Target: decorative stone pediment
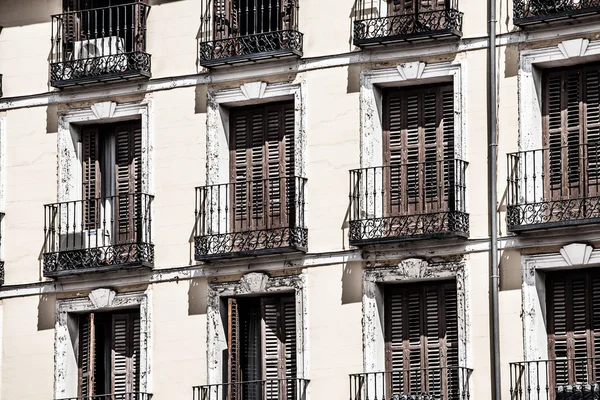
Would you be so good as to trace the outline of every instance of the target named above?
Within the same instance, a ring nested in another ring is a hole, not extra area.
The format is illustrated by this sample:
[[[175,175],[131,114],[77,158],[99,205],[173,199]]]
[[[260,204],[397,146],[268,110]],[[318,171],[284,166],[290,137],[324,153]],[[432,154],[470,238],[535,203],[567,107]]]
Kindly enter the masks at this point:
[[[262,293],[266,291],[267,285],[269,278],[266,274],[256,272],[252,273],[249,273],[243,276],[240,280],[240,288],[241,292],[246,293]]]
[[[420,79],[427,64],[423,62],[413,62],[409,63],[400,64],[397,68],[398,72],[403,80]]]
[[[558,44],[558,48],[565,58],[579,57],[584,56],[587,50],[589,43],[589,39],[578,38],[576,39],[566,40]]]
[[[267,83],[259,81],[260,82],[254,82],[242,84],[240,88],[245,97],[249,100],[254,99],[258,99],[263,98],[265,91],[267,87]]]
[[[88,296],[90,300],[96,309],[100,309],[104,308],[111,307],[114,301],[116,293],[112,289],[101,288],[100,289],[96,289],[90,292]]]
[[[107,101],[105,102],[99,102],[94,104],[90,107],[93,113],[97,119],[105,119],[112,118],[115,112],[117,104],[117,102]]]
[[[560,250],[560,254],[561,254],[565,261],[569,266],[586,265],[589,261],[593,250],[592,246],[586,244],[576,243],[563,246]]]

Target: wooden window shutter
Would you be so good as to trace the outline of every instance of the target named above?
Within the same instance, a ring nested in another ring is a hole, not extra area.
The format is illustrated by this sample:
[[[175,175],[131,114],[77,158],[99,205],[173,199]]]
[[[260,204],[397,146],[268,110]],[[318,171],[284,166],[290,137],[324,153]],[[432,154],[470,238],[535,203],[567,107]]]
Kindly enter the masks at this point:
[[[94,313],[79,316],[79,335],[78,358],[78,372],[79,378],[78,393],[78,397],[85,398],[90,397],[95,395],[95,353],[95,334]]]
[[[84,126],[81,131],[83,152],[82,159],[82,189],[83,207],[84,229],[94,229],[98,228],[101,222],[99,204],[98,200],[101,196],[101,180],[100,157],[100,140],[99,131],[97,126]]]
[[[214,0],[214,40],[226,39],[231,37],[235,37],[239,35],[239,0]]]
[[[228,352],[228,381],[231,385],[230,387],[228,400],[236,400],[240,398],[239,388],[237,383],[242,381],[241,374],[240,341],[240,321],[237,300],[231,297],[228,301],[228,326],[227,330]]]
[[[583,105],[584,109],[584,116],[585,120],[583,124],[584,134],[585,141],[587,145],[584,155],[585,158],[584,169],[586,177],[587,191],[584,193],[589,196],[596,196],[600,194],[600,67],[595,66],[586,69],[583,88],[585,101]]]
[[[447,398],[449,392],[457,390],[458,380],[457,371],[450,371],[446,368],[458,366],[458,322],[456,292],[456,283],[421,284],[402,286],[385,286],[385,308],[386,370],[388,375],[387,389],[390,395],[394,394],[424,392],[432,392],[441,393],[442,398]]]
[[[112,394],[121,395],[139,391],[139,362],[140,340],[140,321],[139,312],[134,313],[120,314],[113,314],[112,320]]]
[[[116,208],[117,216],[115,219],[117,223],[116,233],[120,243],[129,241],[133,242],[137,240],[138,227],[135,225],[136,221],[141,221],[141,183],[141,173],[142,167],[141,163],[142,141],[141,125],[139,122],[120,124],[115,127],[116,145],[115,169],[117,204]]]

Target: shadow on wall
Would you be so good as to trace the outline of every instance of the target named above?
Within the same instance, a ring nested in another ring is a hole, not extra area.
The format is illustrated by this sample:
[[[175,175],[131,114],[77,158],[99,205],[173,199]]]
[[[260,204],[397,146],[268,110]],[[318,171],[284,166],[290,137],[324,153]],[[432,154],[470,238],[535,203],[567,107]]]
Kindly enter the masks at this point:
[[[519,50],[518,46],[515,45],[511,46],[507,46],[505,49],[505,54],[504,77],[506,78],[513,77],[517,76],[518,72],[519,56]]]
[[[207,85],[197,85],[195,91],[195,114],[207,113]]]
[[[347,90],[347,94],[360,92],[360,79],[361,65],[351,65],[348,67]]]
[[[0,26],[7,28],[51,22],[51,15],[58,14],[62,11],[62,1],[57,0],[53,1],[43,0],[29,0],[25,1],[0,1]],[[50,28],[48,28],[48,34],[50,34]]]
[[[42,295],[39,297],[38,310],[38,323],[37,327],[38,331],[54,329],[55,325],[56,315],[56,299],[55,295]]]
[[[359,262],[349,262],[344,267],[342,278],[342,299],[341,297],[342,304],[358,303],[362,301],[362,264]]]
[[[46,121],[47,119],[46,128],[46,133],[49,134],[54,134],[58,133],[58,109],[57,105],[52,105],[47,107],[46,114]]]
[[[501,252],[499,269],[500,271],[500,291],[521,290],[522,283],[521,268],[521,258],[519,250],[505,250]]]
[[[199,278],[197,279],[193,279],[189,281],[188,300],[188,315],[205,315],[207,310],[207,293],[208,289],[207,280],[203,278]]]

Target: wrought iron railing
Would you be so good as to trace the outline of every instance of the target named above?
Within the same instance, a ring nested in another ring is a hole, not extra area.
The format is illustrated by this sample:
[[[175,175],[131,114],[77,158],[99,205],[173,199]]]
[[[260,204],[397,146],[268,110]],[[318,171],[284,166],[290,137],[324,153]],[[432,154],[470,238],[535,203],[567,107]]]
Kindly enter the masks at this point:
[[[0,97],[4,96],[3,95],[3,76],[4,75],[0,74]]]
[[[129,4],[120,5],[68,12],[52,16],[52,47],[50,65],[50,79],[52,86],[61,87],[97,82],[144,77],[151,77],[151,57],[146,51],[146,32],[147,18],[150,7],[140,0]]]
[[[508,154],[507,173],[508,181],[507,196],[507,224],[509,230],[515,232],[532,229],[578,224],[592,223],[600,221],[600,143],[595,144],[559,146],[543,149],[524,151]]]
[[[298,177],[280,177],[278,178],[264,179],[200,187],[196,188],[195,258],[200,261],[212,259],[292,251],[307,251],[308,232],[305,223],[305,191],[306,179]]]
[[[356,374],[350,375],[350,400],[393,400],[397,399],[416,400],[466,400],[470,398],[470,378],[473,370],[463,367],[445,367],[441,368],[433,368],[402,370],[387,372],[379,372]]]
[[[514,24],[518,26],[524,26],[552,21],[585,16],[600,13],[600,0],[514,0],[513,10],[514,14]]]
[[[454,159],[416,163],[396,164],[387,166],[365,168],[350,171],[350,198],[349,235],[350,243],[354,245],[428,237],[453,236],[468,236],[469,228],[469,216],[465,210],[465,198],[466,194],[465,177],[467,165],[465,161]]]
[[[96,395],[80,397],[60,399],[58,400],[152,400],[152,394],[140,392],[129,392],[131,393],[112,394]]]
[[[417,2],[411,2],[410,8],[402,2],[392,2],[388,0],[358,0],[354,14],[354,45],[361,46],[383,44],[391,42],[406,41],[453,36],[460,37],[462,33],[462,26],[463,14],[458,9],[456,0],[449,1],[445,8],[436,10],[428,8],[424,9],[414,8]]]
[[[4,284],[5,275],[4,266],[4,262],[2,249],[4,225],[4,219],[5,213],[1,211],[0,216],[0,285]]]
[[[274,58],[293,56],[301,57],[303,46],[303,34],[298,31],[298,22],[299,0],[264,0],[252,2],[246,2],[242,0],[201,0],[201,22],[199,44],[199,57],[200,65],[208,67]]]
[[[600,368],[600,359],[590,358],[577,358],[573,359],[541,360],[510,363],[510,391],[512,400],[583,400],[600,398],[600,386],[598,382],[598,372]]]
[[[153,196],[146,194],[128,194],[94,199],[70,201],[44,205],[45,220],[44,225],[45,242],[43,260],[44,276],[56,276],[81,272],[140,266],[151,267],[154,261],[154,249],[151,236]]]
[[[294,378],[289,378],[285,379],[273,379],[250,381],[231,383],[206,385],[193,387],[193,400],[306,400],[307,388],[310,381],[308,379]]]

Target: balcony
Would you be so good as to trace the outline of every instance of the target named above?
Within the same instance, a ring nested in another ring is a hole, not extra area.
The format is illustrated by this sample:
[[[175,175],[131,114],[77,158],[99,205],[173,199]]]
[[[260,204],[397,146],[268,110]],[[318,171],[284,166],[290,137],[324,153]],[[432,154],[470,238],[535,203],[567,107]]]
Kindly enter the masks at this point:
[[[132,393],[112,394],[98,395],[94,395],[86,397],[77,397],[73,398],[61,399],[59,400],[152,400],[152,394],[140,392],[130,392]]]
[[[151,237],[152,213],[151,207],[154,196],[144,194],[130,194],[86,200],[71,201],[45,205],[44,210],[45,220],[44,227],[45,241],[43,259],[43,269],[45,277],[56,277],[83,273],[109,271],[128,268],[152,268],[154,261],[154,248]]]
[[[580,18],[600,13],[600,0],[514,0],[513,18],[515,26],[526,27],[531,25],[542,24],[569,19]]]
[[[350,375],[350,400],[394,400],[398,399],[415,400],[466,400],[470,398],[470,393],[469,389],[472,370],[464,367],[445,367],[437,368],[402,370],[387,372],[380,372],[356,374]]]
[[[507,225],[509,231],[517,233],[530,230],[589,224],[600,222],[600,144],[593,145],[574,145],[518,152],[508,155]]]
[[[405,4],[401,1],[377,0],[358,0],[355,12],[354,29],[354,45],[361,47],[380,45],[385,45],[398,42],[406,42],[437,39],[462,36],[462,25],[463,13],[458,11],[456,1],[450,1],[444,9],[412,9],[412,2]]]
[[[600,398],[600,386],[598,382],[598,372],[600,368],[600,360],[593,358],[578,358],[574,359],[544,360],[510,363],[510,391],[512,400],[577,400],[596,399]]]
[[[303,34],[298,31],[298,1],[286,1],[283,6],[279,0],[250,1],[246,2],[241,0],[201,0],[201,36],[199,40],[199,59],[200,65],[207,68],[244,63],[251,63],[273,59],[292,57],[302,57],[303,52]]]
[[[309,380],[297,378],[288,378],[286,379],[273,379],[231,383],[197,386],[193,388],[193,400],[306,400]]]
[[[103,82],[147,78],[151,77],[151,57],[146,51],[146,25],[150,7],[139,0],[134,3],[65,13],[52,16],[52,49],[50,61],[50,84],[58,88]]]
[[[282,177],[278,178],[247,181],[226,184],[220,184],[196,188],[195,259],[199,261],[300,251],[307,251],[308,235],[304,216],[306,179],[298,177]]]
[[[465,178],[467,162],[452,159],[439,161],[401,164],[379,167],[364,168],[350,171],[350,199],[349,236],[350,244],[357,246],[415,239],[451,237],[468,237],[469,227],[469,216],[465,211]]]

